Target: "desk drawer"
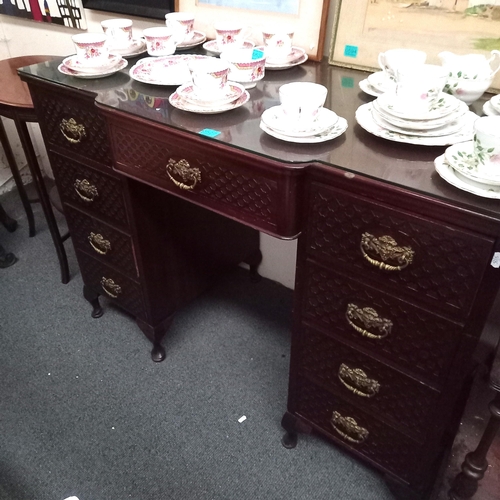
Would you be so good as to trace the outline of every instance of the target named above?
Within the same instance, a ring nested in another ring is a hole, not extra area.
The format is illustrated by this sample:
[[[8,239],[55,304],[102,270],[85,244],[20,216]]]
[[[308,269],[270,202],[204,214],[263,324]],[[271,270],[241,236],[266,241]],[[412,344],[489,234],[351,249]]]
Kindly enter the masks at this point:
[[[124,228],[128,227],[128,223],[123,193],[122,180],[94,169],[86,167],[57,154],[51,154],[51,162],[60,195],[63,202],[72,204],[93,215]]]
[[[428,304],[435,310],[440,310],[466,317],[469,313],[486,268],[490,260],[494,242],[488,238],[417,216],[318,184],[312,184],[306,251],[316,259],[332,263],[346,273],[356,273],[379,287],[400,295],[405,295],[411,300]]]

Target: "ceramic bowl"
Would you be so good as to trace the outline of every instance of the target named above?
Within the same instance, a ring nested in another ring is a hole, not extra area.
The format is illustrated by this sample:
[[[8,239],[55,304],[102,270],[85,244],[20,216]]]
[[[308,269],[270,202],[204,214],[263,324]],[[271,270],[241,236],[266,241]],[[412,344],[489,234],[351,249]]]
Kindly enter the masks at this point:
[[[469,105],[479,99],[483,94],[492,84],[493,78],[483,79],[470,79],[464,78],[448,77],[447,82],[444,88],[444,91],[454,96]]]

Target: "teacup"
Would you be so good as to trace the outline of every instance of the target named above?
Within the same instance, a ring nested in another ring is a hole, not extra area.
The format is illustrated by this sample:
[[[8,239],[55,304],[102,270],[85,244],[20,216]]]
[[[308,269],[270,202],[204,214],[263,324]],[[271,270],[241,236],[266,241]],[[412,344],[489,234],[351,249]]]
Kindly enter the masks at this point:
[[[188,43],[193,37],[194,33],[193,31],[195,15],[185,12],[172,12],[165,15],[165,20],[166,26],[172,30],[176,44]]]
[[[217,58],[208,58],[204,59],[195,59],[188,64],[193,84],[194,95],[199,99],[205,101],[216,100],[222,96],[228,81],[228,76],[230,68],[228,62]]]
[[[106,65],[109,60],[108,38],[106,34],[102,33],[81,33],[72,36],[72,40],[75,46],[77,59],[82,66],[95,67]]]
[[[422,110],[426,109],[430,111],[436,106],[447,80],[447,72],[442,66],[436,65],[424,64],[415,66],[404,66],[397,69],[396,74],[396,93],[398,106],[401,110],[405,109],[412,110]]]
[[[266,57],[263,51],[255,49],[238,48],[240,49],[231,49],[221,52],[220,59],[228,62],[230,66],[229,80],[244,84],[245,88],[251,88],[255,86],[257,81],[261,80],[264,77]]]
[[[165,56],[173,54],[176,49],[176,43],[174,42],[173,31],[167,27],[151,27],[143,30],[143,34],[146,41],[147,51],[150,56]]]
[[[218,47],[221,52],[228,49],[235,48],[239,48],[243,45],[245,33],[246,31],[241,24],[233,22],[223,22],[213,25],[216,32],[216,40]]]
[[[116,48],[127,48],[133,43],[132,32],[133,21],[129,19],[109,19],[101,22],[101,26],[104,32],[109,38],[110,46]]]
[[[317,118],[325,102],[328,90],[325,86],[319,84],[307,82],[293,82],[282,85],[279,89],[279,96],[282,110],[286,118],[289,119],[292,128],[298,124],[304,127],[312,126]]]
[[[474,152],[477,162],[477,169],[479,174],[489,177],[500,176],[500,116],[486,116],[477,119],[474,124],[474,137],[473,142]]]
[[[292,50],[292,42],[294,34],[293,30],[289,29],[269,28],[265,28],[262,32],[266,56],[267,60],[271,63],[278,63],[284,61],[290,54]]]
[[[421,50],[397,48],[399,49],[392,49],[379,53],[378,60],[379,65],[383,71],[384,71],[392,78],[396,79],[396,71],[401,68],[418,66],[425,64],[427,54]]]

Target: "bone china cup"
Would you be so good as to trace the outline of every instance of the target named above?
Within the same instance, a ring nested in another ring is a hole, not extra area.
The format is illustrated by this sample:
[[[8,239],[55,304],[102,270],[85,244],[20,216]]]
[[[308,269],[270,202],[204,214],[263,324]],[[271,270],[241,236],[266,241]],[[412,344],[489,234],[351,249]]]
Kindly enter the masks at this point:
[[[477,119],[474,124],[474,138],[473,140],[474,152],[477,162],[477,167],[478,173],[489,177],[500,176],[500,116],[485,116]]]
[[[189,63],[189,69],[191,73],[195,95],[202,100],[216,100],[222,96],[227,84],[229,71],[229,65],[226,61],[216,58],[208,58],[206,59],[194,60]]]
[[[128,48],[132,43],[133,38],[132,35],[132,28],[133,22],[129,19],[109,19],[101,22],[101,26],[105,34],[109,37],[110,45],[115,48]]]
[[[221,53],[220,59],[228,62],[230,67],[229,78],[230,80],[244,84],[246,88],[250,88],[248,84],[251,84],[260,80],[264,77],[265,71],[265,66],[266,58],[263,52],[257,49],[252,48],[250,49],[241,48],[239,49],[230,49]]]
[[[147,51],[150,56],[165,56],[173,54],[176,49],[176,45],[174,41],[172,29],[165,27],[153,27],[144,29],[143,32],[144,38],[146,39]]]
[[[108,36],[103,33],[81,33],[72,36],[72,40],[75,46],[77,58],[80,64],[90,67],[97,67],[105,65],[109,59]]]
[[[300,124],[303,126],[312,126],[325,102],[327,94],[327,88],[322,85],[308,82],[294,82],[282,85],[279,89],[279,96],[282,110],[286,118],[290,120],[291,127]]]
[[[173,31],[174,40],[177,44],[188,43],[192,38],[194,33],[193,31],[195,15],[185,12],[172,12],[165,15],[165,25]]]
[[[226,50],[232,48],[240,48],[243,44],[244,40],[243,39],[244,33],[243,26],[237,23],[229,22],[225,22],[213,25],[216,32],[216,40],[218,47],[220,51]]]
[[[294,34],[293,30],[289,29],[269,28],[265,28],[262,32],[266,56],[270,63],[278,63],[284,61],[291,52],[292,50],[292,42]]]
[[[397,70],[404,67],[410,67],[424,64],[426,60],[426,53],[422,51],[413,49],[406,49],[398,48],[388,50],[379,54],[378,59],[379,66],[392,78],[395,78]]]

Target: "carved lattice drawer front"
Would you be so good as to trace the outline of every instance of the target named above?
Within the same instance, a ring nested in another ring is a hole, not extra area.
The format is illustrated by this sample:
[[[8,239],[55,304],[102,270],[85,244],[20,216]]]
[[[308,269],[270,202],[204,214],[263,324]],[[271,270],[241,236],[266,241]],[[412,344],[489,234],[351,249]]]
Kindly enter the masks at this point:
[[[73,158],[78,155],[83,159],[89,159],[107,168],[111,168],[111,154],[105,121],[98,113],[94,103],[94,97],[83,97],[79,94],[73,98],[61,93],[47,92],[37,87],[33,93],[33,101],[39,117],[40,124],[49,147],[61,148]]]
[[[302,314],[307,321],[336,336],[352,342],[379,357],[385,358],[429,381],[438,381],[446,376],[459,346],[462,326],[390,296],[342,274],[331,271],[309,260],[301,276],[303,276],[304,298],[302,302]]]
[[[274,232],[279,224],[278,220],[287,210],[279,210],[278,196],[280,175],[262,171],[257,162],[249,163],[237,159],[235,155],[226,156],[215,150],[213,146],[205,146],[177,137],[173,140],[154,140],[149,136],[144,136],[115,126],[112,131],[114,156],[116,161],[115,168],[139,179],[154,183],[158,187],[186,199],[267,231]]]
[[[112,268],[103,264],[82,252],[77,251],[77,256],[81,271],[83,280],[85,284],[98,293],[114,302],[135,316],[140,317],[144,317],[144,307],[143,298],[140,285]]]
[[[91,217],[78,210],[66,204],[65,211],[70,232],[75,248],[84,251],[106,264],[113,266],[123,273],[133,278],[137,278],[139,274],[136,265],[131,237],[94,218]]]
[[[348,273],[361,272],[363,279],[375,281],[378,286],[392,289],[396,293],[409,295],[414,300],[427,302],[431,307],[466,316],[469,312],[492,252],[493,241],[485,237],[419,217],[333,189],[313,182],[308,225],[307,251],[319,259],[327,260]]]
[[[440,398],[440,392],[404,374],[313,329],[302,326],[300,347],[300,372],[318,384],[330,390],[356,406],[361,408],[369,414],[389,423],[414,439],[422,441],[428,428],[432,423],[432,418]]]
[[[395,474],[404,480],[411,481],[412,472],[416,473],[419,462],[419,444],[408,437],[363,411],[304,378],[298,378],[297,383],[297,398],[294,403],[295,413],[303,417],[320,428],[337,441],[367,458],[380,467]]]
[[[128,223],[123,192],[122,182],[115,177],[107,175],[99,171],[71,161],[64,157],[52,153],[51,163],[62,200],[66,203],[72,204],[107,221],[126,228]]]

